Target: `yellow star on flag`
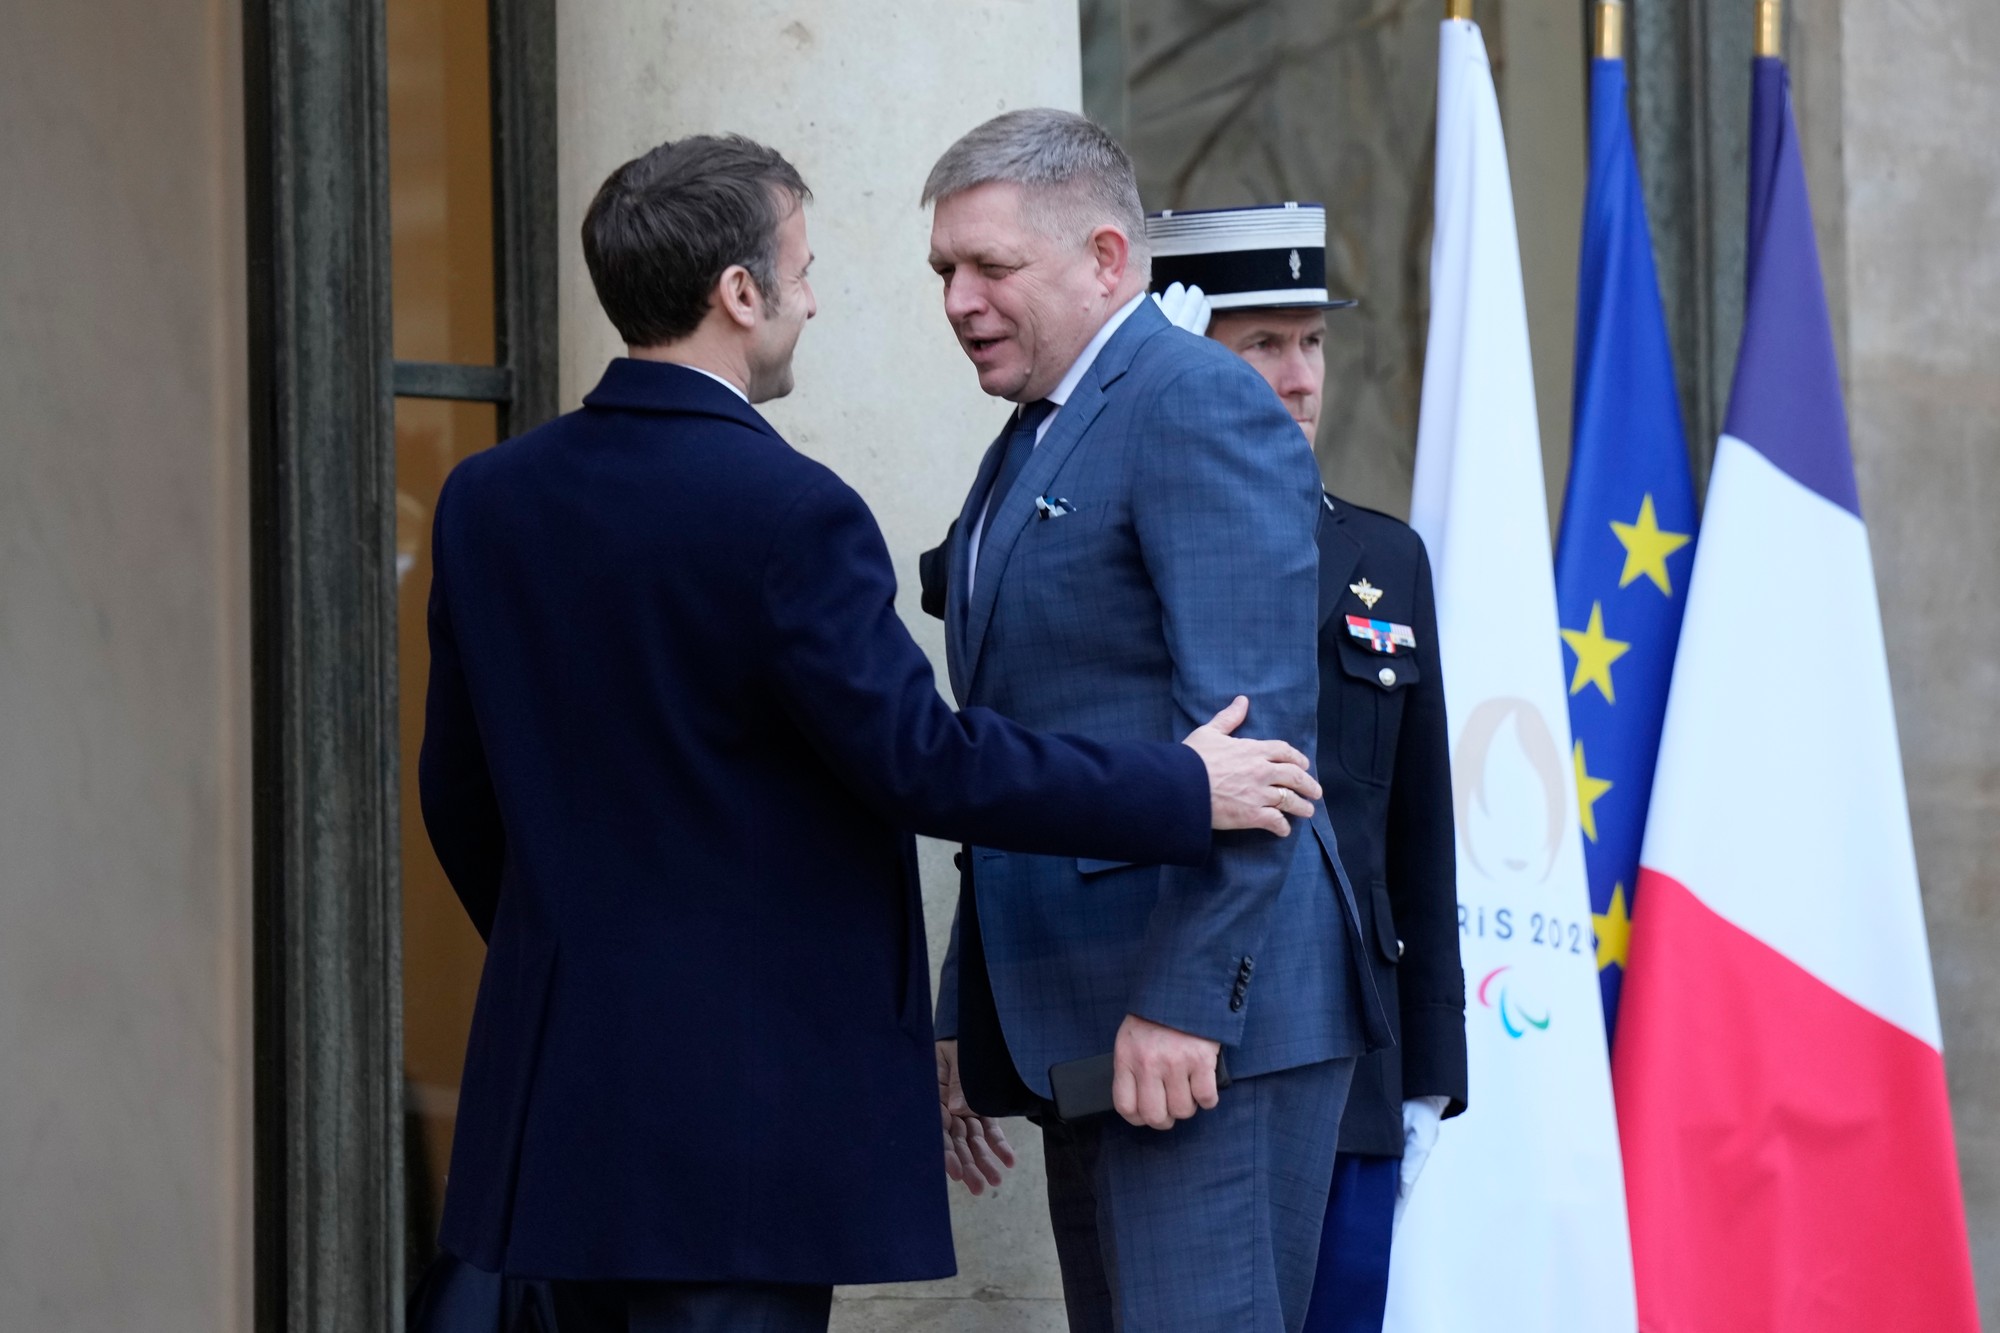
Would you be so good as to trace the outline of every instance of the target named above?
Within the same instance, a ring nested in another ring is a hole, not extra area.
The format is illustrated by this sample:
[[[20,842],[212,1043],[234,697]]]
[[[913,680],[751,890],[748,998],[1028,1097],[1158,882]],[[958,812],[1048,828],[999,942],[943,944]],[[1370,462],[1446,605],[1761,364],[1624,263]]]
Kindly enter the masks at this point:
[[[1579,694],[1588,684],[1596,684],[1607,702],[1615,703],[1611,669],[1612,664],[1630,650],[1631,643],[1608,638],[1604,630],[1601,602],[1594,602],[1588,625],[1584,631],[1561,629],[1561,636],[1577,655],[1577,668],[1570,690],[1571,695]]]
[[[1593,914],[1597,943],[1597,964],[1601,971],[1613,963],[1623,967],[1628,965],[1631,924],[1621,883],[1614,886],[1614,891],[1604,914]]]
[[[1613,781],[1596,778],[1587,772],[1582,740],[1576,740],[1573,749],[1573,761],[1582,828],[1586,835],[1594,844],[1598,839],[1594,810],[1595,802],[1614,787]]]
[[[1651,579],[1663,594],[1672,595],[1666,560],[1692,540],[1691,535],[1662,530],[1658,525],[1653,497],[1647,492],[1635,523],[1629,524],[1612,521],[1609,525],[1626,552],[1619,587],[1624,588],[1643,575]]]

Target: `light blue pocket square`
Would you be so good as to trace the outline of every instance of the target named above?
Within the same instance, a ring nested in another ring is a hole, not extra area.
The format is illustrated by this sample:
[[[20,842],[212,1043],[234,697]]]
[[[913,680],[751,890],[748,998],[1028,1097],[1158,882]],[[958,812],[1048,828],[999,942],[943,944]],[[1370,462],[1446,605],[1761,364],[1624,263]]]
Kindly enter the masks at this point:
[[[1035,504],[1039,518],[1043,520],[1058,518],[1073,512],[1074,506],[1068,499],[1043,496],[1036,499]]]

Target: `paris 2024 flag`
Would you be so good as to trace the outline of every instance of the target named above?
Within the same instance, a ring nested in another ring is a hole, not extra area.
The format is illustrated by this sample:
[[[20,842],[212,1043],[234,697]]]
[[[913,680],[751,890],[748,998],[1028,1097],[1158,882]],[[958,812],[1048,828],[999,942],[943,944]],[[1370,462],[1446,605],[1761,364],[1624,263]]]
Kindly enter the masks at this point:
[[[1576,793],[1543,472],[1514,209],[1497,102],[1480,29],[1455,19],[1442,25],[1431,314],[1411,519],[1432,552],[1452,752],[1461,946],[1468,989],[1469,1111],[1443,1126],[1393,1245],[1387,1329],[1403,1333],[1629,1333],[1636,1321],[1622,1179]]]
[[[1730,408],[1712,472],[1653,789],[1615,1057],[1642,1327],[1648,1333],[1972,1333],[1978,1326],[1935,1002],[1867,532],[1862,521],[1805,183],[1781,60],[1762,58],[1754,69],[1749,304]]]

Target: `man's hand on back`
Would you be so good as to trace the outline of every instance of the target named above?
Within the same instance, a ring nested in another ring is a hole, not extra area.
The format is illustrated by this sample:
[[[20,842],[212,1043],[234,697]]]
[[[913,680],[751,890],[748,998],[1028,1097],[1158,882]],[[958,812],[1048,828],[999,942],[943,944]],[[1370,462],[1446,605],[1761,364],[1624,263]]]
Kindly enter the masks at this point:
[[[1241,695],[1182,742],[1197,752],[1208,772],[1214,830],[1261,829],[1284,838],[1292,830],[1287,816],[1310,819],[1323,789],[1309,774],[1307,757],[1293,747],[1280,741],[1232,739],[1231,734],[1248,717],[1249,699]]]
[[[1198,1109],[1213,1109],[1218,1103],[1216,1072],[1220,1043],[1127,1014],[1118,1031],[1114,1047],[1113,1102],[1116,1112],[1130,1124],[1167,1131],[1178,1121],[1192,1118]]]

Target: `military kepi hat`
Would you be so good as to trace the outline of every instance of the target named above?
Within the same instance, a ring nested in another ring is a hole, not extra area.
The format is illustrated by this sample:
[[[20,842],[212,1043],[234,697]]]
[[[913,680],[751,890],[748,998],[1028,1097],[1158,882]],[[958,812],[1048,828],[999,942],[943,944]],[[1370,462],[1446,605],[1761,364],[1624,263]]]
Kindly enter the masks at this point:
[[[1353,306],[1355,301],[1330,297],[1326,282],[1325,211],[1319,203],[1291,203],[1194,211],[1168,211],[1147,216],[1146,235],[1152,254],[1152,289],[1159,293],[1175,282],[1202,288],[1215,312],[1269,308],[1332,309]]]

